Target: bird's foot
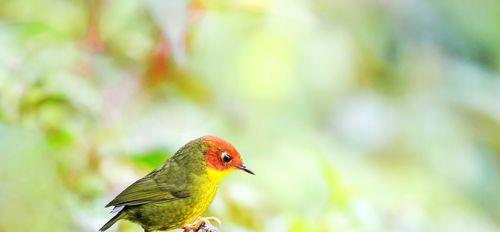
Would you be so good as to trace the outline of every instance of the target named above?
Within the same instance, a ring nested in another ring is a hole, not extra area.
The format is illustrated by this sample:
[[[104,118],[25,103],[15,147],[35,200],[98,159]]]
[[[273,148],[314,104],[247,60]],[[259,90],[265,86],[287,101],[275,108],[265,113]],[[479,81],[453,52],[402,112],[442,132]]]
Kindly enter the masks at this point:
[[[217,231],[215,227],[211,225],[210,221],[212,220],[218,223],[219,224],[221,224],[221,220],[215,217],[200,217],[192,223],[190,224],[188,224],[183,227],[184,231],[184,232],[188,232],[209,231]]]

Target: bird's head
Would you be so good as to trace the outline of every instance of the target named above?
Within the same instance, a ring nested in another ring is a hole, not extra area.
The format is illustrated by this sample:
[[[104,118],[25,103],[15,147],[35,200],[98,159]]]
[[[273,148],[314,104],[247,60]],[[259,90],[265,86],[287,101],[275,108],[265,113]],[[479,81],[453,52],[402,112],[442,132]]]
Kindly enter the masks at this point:
[[[200,139],[208,146],[208,148],[205,154],[205,161],[209,169],[218,173],[222,173],[226,174],[233,171],[238,169],[254,175],[253,171],[243,165],[243,161],[238,151],[231,144],[224,140],[218,137],[214,136],[205,136]]]

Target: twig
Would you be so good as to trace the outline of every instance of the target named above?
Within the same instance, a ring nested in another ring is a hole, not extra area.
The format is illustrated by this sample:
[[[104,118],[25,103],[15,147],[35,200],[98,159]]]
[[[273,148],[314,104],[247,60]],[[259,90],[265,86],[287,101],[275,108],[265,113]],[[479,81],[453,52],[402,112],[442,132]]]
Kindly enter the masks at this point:
[[[202,226],[195,232],[220,232],[220,230],[210,223],[208,222],[203,223]]]

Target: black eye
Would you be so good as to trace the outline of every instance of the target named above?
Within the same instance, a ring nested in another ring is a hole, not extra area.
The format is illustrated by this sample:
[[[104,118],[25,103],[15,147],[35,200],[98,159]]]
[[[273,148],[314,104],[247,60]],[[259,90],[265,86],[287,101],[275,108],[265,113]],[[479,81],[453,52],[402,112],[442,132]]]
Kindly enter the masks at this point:
[[[232,158],[228,153],[224,152],[223,152],[221,156],[223,163],[227,163],[231,161],[232,159]]]

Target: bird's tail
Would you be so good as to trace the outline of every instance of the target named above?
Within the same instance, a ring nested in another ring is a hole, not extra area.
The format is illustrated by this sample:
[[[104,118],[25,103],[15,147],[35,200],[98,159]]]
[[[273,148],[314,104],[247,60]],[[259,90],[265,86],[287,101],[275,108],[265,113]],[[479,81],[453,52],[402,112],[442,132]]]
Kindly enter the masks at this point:
[[[120,212],[118,213],[112,218],[102,226],[99,230],[100,232],[104,231],[108,229],[119,220],[124,216],[123,212]]]

